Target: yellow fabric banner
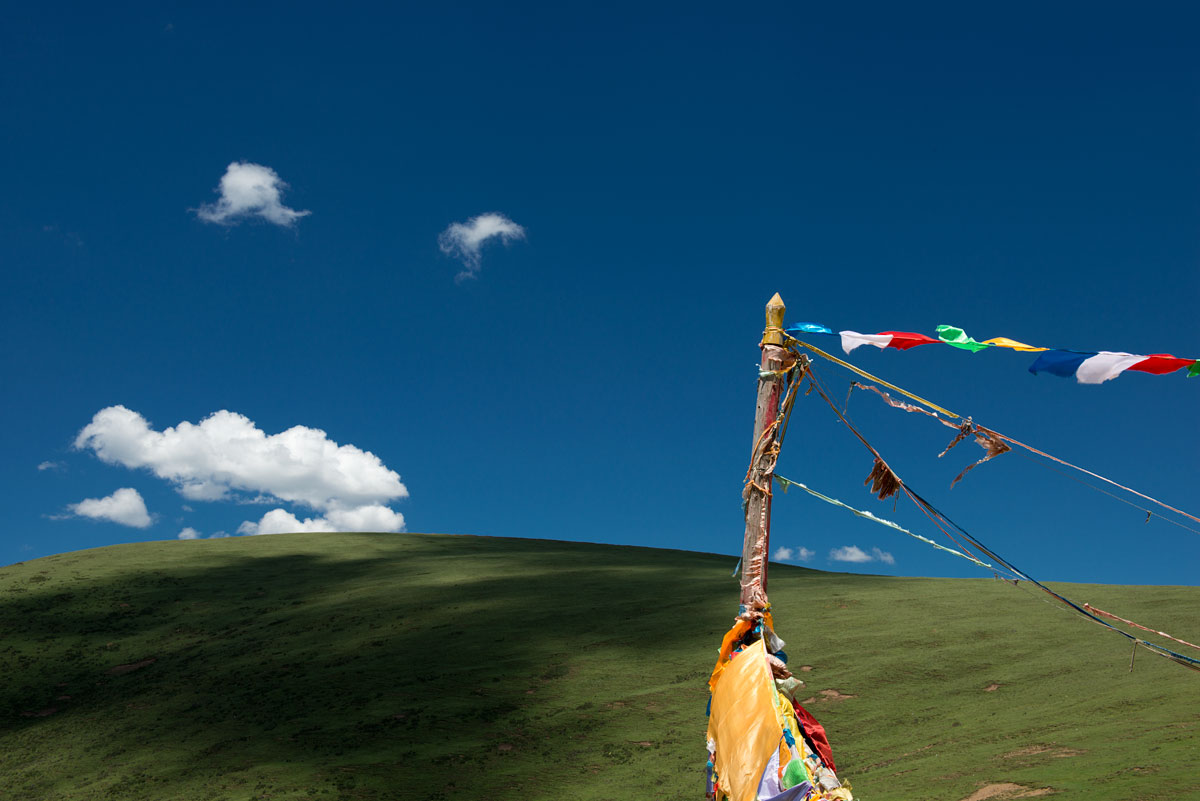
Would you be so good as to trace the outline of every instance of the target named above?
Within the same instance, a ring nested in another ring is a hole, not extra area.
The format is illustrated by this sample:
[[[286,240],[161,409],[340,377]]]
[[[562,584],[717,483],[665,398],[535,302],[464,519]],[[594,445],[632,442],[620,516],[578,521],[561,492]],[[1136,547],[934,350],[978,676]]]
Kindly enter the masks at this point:
[[[775,705],[776,689],[767,660],[764,641],[760,639],[748,647],[726,665],[713,692],[708,735],[716,744],[714,762],[719,782],[719,789],[734,801],[755,801],[761,776],[774,751],[778,748],[783,735]]]

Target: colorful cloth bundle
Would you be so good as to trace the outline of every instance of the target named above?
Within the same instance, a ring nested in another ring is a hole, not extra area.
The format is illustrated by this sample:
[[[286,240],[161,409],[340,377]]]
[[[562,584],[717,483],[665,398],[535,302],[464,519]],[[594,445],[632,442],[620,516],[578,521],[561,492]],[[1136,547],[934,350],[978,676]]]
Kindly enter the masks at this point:
[[[709,682],[711,692],[708,732],[708,798],[736,801],[854,801],[849,787],[840,783],[834,771],[832,753],[823,727],[783,690],[790,689],[786,681],[777,682],[773,671],[779,669],[783,643],[772,631],[769,617],[753,622],[740,617],[723,639],[718,660]]]

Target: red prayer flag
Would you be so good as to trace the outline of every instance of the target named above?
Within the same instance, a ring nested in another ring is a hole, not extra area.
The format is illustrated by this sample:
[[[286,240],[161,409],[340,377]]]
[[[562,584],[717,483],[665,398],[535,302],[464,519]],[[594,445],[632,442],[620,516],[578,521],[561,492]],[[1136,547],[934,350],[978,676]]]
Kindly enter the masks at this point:
[[[1194,360],[1175,357],[1170,354],[1151,354],[1143,361],[1131,366],[1125,369],[1132,371],[1137,371],[1160,375],[1172,372],[1190,365]]]
[[[891,335],[892,339],[887,347],[905,350],[924,344],[934,344],[940,341],[918,333],[891,331],[884,331],[880,334]]]

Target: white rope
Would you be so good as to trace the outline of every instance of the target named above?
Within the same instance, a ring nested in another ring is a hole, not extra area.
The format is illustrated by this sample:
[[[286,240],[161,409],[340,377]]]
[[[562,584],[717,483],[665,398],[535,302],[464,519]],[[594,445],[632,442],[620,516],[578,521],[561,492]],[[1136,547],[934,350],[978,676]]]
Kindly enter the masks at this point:
[[[877,517],[870,512],[856,509],[838,500],[825,495],[810,488],[803,483],[791,480],[777,474],[773,477],[779,482],[785,494],[789,486],[796,486],[813,496],[833,505],[846,509],[855,515],[894,529],[926,543],[939,550],[944,551],[967,560],[987,569],[994,570],[993,566],[953,549],[948,548],[928,538],[910,531],[891,521]]]

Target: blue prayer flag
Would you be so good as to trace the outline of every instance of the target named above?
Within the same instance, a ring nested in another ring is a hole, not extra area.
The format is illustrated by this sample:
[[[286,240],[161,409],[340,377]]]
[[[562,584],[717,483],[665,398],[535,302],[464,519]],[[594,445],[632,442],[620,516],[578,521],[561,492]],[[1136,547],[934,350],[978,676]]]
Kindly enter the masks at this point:
[[[1054,350],[1049,350],[1040,354],[1036,361],[1028,368],[1031,373],[1036,374],[1044,371],[1062,377],[1074,377],[1080,365],[1087,359],[1097,354],[1093,352],[1083,353],[1074,351]]]
[[[787,332],[813,333],[829,334],[833,334],[832,330],[825,326],[812,323],[799,323],[790,326],[784,330]]]

